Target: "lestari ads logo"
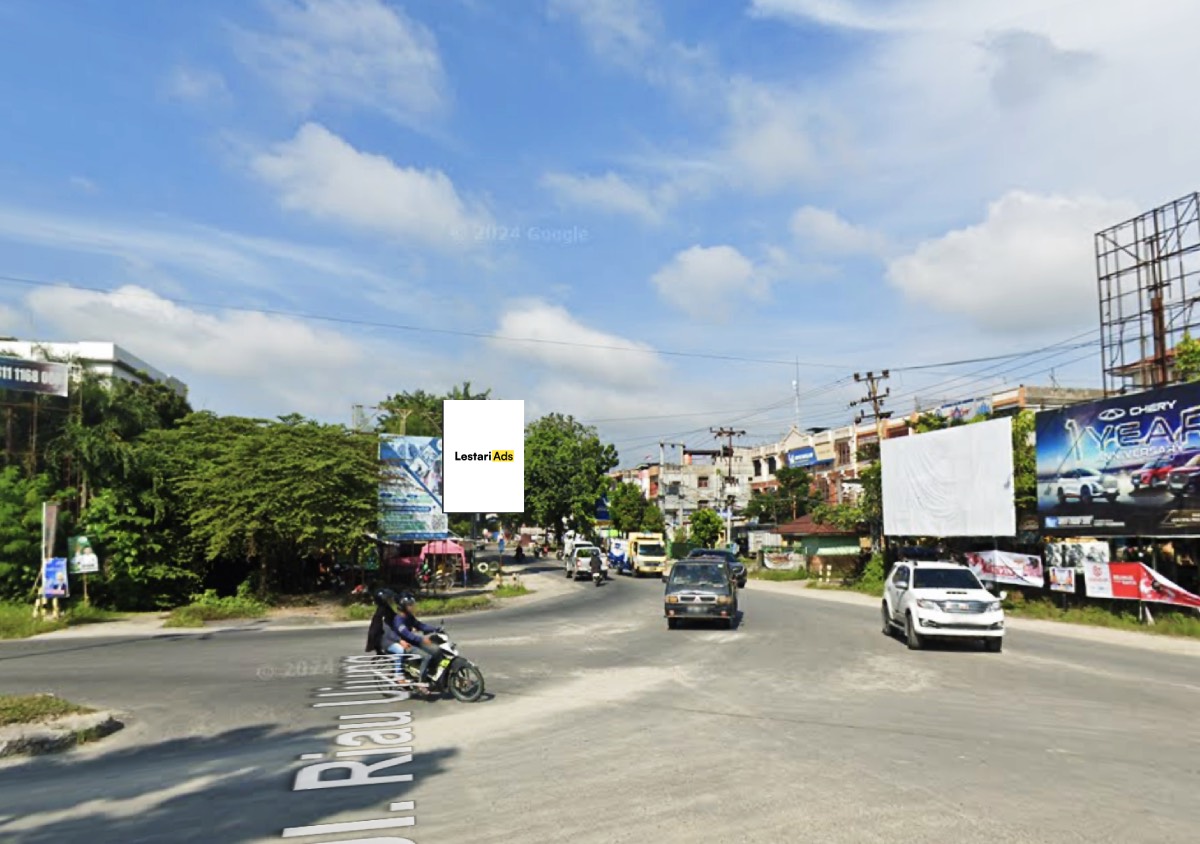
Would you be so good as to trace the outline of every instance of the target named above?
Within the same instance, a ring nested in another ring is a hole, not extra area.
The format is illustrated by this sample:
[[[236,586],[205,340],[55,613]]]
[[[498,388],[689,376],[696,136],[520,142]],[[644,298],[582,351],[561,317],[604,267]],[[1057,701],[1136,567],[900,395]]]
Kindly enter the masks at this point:
[[[444,442],[445,468],[443,508],[446,513],[524,513],[524,401],[496,399],[444,401]]]

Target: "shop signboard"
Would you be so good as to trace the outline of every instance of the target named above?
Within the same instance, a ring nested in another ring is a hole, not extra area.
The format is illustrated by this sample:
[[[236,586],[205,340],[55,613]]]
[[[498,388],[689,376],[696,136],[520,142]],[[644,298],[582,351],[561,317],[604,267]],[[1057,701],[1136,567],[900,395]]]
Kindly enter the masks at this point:
[[[413,541],[450,538],[448,519],[443,509],[442,459],[442,438],[390,435],[383,435],[380,440],[379,455],[384,470],[379,490],[381,533],[385,538],[395,541]]]
[[[1036,414],[1037,509],[1043,535],[1144,536],[1200,535],[1200,382],[1083,403]]]

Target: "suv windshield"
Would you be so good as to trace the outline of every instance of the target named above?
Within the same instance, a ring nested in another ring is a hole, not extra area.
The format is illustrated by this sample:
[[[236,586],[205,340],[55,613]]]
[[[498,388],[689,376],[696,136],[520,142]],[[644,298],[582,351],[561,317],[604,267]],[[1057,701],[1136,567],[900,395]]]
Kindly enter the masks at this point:
[[[715,563],[708,564],[685,564],[677,565],[673,568],[670,580],[670,586],[725,586],[727,582],[726,572],[723,564]]]
[[[923,588],[944,589],[979,589],[983,588],[971,570],[965,568],[953,569],[945,569],[923,568],[917,567],[914,572],[913,587],[919,589]]]
[[[642,556],[651,557],[658,557],[665,556],[665,550],[661,544],[647,544],[638,544],[638,551]]]

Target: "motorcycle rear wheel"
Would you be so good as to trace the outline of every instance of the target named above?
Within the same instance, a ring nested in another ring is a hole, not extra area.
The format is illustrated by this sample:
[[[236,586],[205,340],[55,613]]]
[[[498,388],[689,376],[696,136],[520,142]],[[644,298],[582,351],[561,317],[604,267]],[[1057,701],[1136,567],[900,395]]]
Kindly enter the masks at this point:
[[[484,694],[485,685],[482,673],[476,666],[468,662],[463,661],[451,667],[447,685],[455,699],[467,703],[478,701]]]

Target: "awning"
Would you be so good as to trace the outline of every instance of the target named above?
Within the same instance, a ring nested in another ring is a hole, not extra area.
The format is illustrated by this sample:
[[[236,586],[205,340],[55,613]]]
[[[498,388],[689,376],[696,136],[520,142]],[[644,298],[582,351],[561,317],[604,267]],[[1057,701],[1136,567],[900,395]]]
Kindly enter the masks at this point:
[[[448,555],[465,556],[465,551],[463,547],[455,542],[444,540],[437,540],[426,543],[420,551],[420,558],[435,554],[442,555]]]

